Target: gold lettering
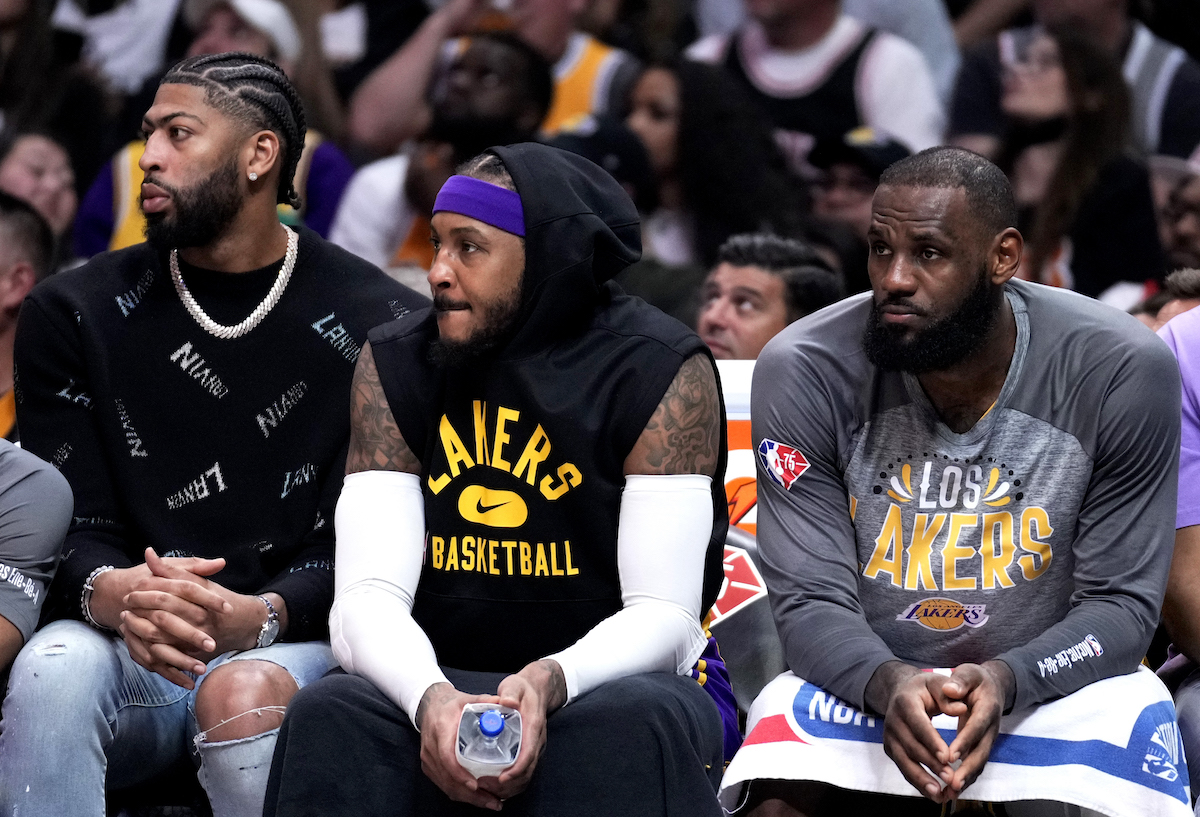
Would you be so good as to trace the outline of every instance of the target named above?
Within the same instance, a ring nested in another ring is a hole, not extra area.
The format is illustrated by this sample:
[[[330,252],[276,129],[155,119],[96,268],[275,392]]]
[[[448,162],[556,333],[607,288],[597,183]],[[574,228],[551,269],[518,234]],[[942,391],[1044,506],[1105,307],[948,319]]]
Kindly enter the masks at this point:
[[[1004,588],[1012,588],[1015,584],[1007,572],[1015,557],[1015,548],[1013,536],[1013,520],[1011,512],[985,513],[983,517],[983,531],[981,543],[983,589],[994,589],[998,586]],[[996,528],[999,528],[1000,552],[996,552]]]
[[[552,501],[557,500],[573,487],[578,487],[582,482],[582,475],[573,463],[565,463],[559,466],[557,473],[561,481],[560,485],[552,487],[554,481],[550,475],[544,476],[540,484],[540,489],[543,496]]]
[[[944,590],[956,590],[975,589],[977,584],[975,577],[961,578],[957,576],[957,561],[973,557],[976,553],[975,547],[963,547],[958,544],[964,530],[977,527],[979,518],[974,514],[956,513],[950,515],[950,529],[947,543],[942,551],[943,562],[942,569]]]
[[[503,459],[502,447],[510,441],[510,435],[506,432],[505,427],[508,422],[516,422],[519,418],[519,411],[501,407],[497,411],[497,423],[492,452],[492,466],[507,471],[511,470],[510,463]]]
[[[457,537],[451,537],[446,560],[446,571],[459,570],[459,564],[457,550]]]
[[[489,540],[488,543],[489,562],[488,573],[492,575],[501,575],[501,572],[497,569],[496,565],[497,547],[499,543],[497,540]]]
[[[1031,581],[1037,578],[1048,569],[1052,560],[1052,549],[1048,539],[1054,533],[1047,513],[1042,507],[1035,506],[1027,508],[1023,511],[1021,520],[1022,534],[1021,548],[1029,552],[1017,559],[1025,579]]]
[[[474,548],[475,538],[472,536],[464,536],[462,540],[462,571],[471,571],[475,569],[475,553]]]
[[[444,551],[445,543],[442,537],[435,536],[431,538],[432,548],[432,565],[434,569],[441,569],[444,561]]]
[[[477,400],[473,402],[474,418],[474,428],[476,452],[475,461],[482,465],[490,465],[490,458],[488,450],[486,432],[486,423],[487,403]]]
[[[534,575],[550,575],[543,543],[537,542],[537,548],[536,563]]]
[[[511,576],[514,575],[513,549],[517,546],[517,542],[514,540],[505,540],[500,543],[506,552],[507,566],[507,575]]]
[[[439,433],[447,458],[451,476],[456,478],[462,470],[474,467],[474,463],[461,439],[444,414],[440,420]]]
[[[555,542],[550,542],[550,554],[551,574],[557,576],[565,575],[564,571],[557,566],[557,548]]]
[[[875,548],[863,574],[867,578],[876,578],[882,573],[890,574],[892,584],[897,587],[901,586],[901,564],[903,549],[903,539],[902,516],[899,506],[893,503],[890,507],[879,535],[875,541]]]
[[[579,573],[578,569],[572,566],[570,546],[569,540],[565,540],[564,543],[565,558],[566,564],[566,572],[568,576],[575,575]]]
[[[449,474],[445,474],[435,479],[431,474],[428,480],[428,484],[433,494],[437,495],[448,485],[452,478]]]
[[[523,472],[528,485],[536,486],[536,473],[538,465],[545,461],[551,450],[551,445],[548,437],[540,424],[539,424],[530,438],[517,462],[512,476],[521,479]]]
[[[488,572],[485,554],[487,546],[487,540],[480,538],[476,540],[476,571],[485,573]]]
[[[936,590],[937,586],[931,563],[932,548],[935,540],[944,526],[946,514],[940,513],[935,515],[917,514],[915,518],[912,541],[908,550],[908,559],[905,575],[905,589],[913,590],[917,589]]]
[[[532,575],[533,569],[531,547],[528,542],[519,541],[519,554],[521,575],[527,576]]]

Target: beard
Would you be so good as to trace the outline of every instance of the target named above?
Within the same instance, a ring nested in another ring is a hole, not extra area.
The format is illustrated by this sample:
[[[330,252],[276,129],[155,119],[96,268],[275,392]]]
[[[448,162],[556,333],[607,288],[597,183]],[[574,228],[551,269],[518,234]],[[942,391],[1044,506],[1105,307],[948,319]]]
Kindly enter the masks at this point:
[[[243,201],[237,187],[238,171],[236,161],[231,161],[194,186],[186,189],[172,187],[148,176],[145,180],[160,187],[171,195],[175,214],[169,218],[166,213],[146,213],[145,236],[148,242],[159,251],[183,248],[207,246],[217,239],[232,223],[240,211]]]
[[[453,146],[456,164],[466,161],[495,145],[505,145],[529,140],[532,136],[529,132],[516,126],[508,116],[485,117],[465,111],[435,110],[433,118],[425,137],[431,141],[448,143]]]
[[[872,301],[871,312],[862,340],[863,349],[872,364],[884,371],[902,371],[918,374],[950,368],[979,350],[997,322],[1003,287],[993,286],[988,280],[986,269],[981,267],[974,286],[951,314],[932,322],[925,328],[905,339],[903,327],[890,326],[882,322],[880,308],[888,303],[878,304]],[[900,303],[905,299],[898,299],[892,303]]]
[[[429,361],[439,368],[459,369],[479,362],[501,346],[508,339],[516,325],[522,299],[523,285],[518,286],[495,301],[474,308],[482,317],[481,325],[465,339],[455,341],[439,338],[431,342],[429,350]],[[446,295],[438,293],[433,298],[435,312],[447,311],[461,306]]]

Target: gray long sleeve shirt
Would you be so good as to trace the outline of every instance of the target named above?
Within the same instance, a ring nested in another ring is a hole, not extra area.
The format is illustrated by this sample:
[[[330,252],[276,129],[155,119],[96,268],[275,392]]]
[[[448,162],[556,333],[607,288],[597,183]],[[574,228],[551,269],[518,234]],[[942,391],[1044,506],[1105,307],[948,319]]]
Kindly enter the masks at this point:
[[[798,675],[862,707],[867,683],[880,665],[897,658],[921,667],[946,667],[998,658],[1010,665],[1016,678],[1015,711],[1068,694],[1094,681],[1135,669],[1157,624],[1173,547],[1180,408],[1179,370],[1165,344],[1134,319],[1074,293],[1016,281],[1006,286],[1019,331],[1014,356],[996,405],[965,434],[954,433],[942,422],[914,376],[877,371],[862,352],[861,336],[869,314],[869,295],[848,299],[790,326],[766,347],[755,368],[752,397],[753,433],[759,464],[759,546],[773,610],[790,668]]]

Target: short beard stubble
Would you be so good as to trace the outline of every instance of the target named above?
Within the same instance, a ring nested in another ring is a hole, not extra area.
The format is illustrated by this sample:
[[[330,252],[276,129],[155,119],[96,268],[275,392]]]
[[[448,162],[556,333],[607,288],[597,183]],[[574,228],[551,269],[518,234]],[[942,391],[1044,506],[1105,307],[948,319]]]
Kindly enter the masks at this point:
[[[521,284],[498,300],[475,309],[483,314],[482,324],[466,340],[456,341],[446,340],[440,337],[431,342],[429,350],[429,361],[439,368],[459,369],[479,362],[501,346],[510,336],[515,326],[522,302],[524,278],[522,273]],[[438,293],[433,298],[435,312],[454,308],[457,304],[445,295]]]
[[[201,247],[211,244],[224,233],[240,212],[243,202],[237,184],[239,174],[236,160],[232,160],[189,189],[174,188],[150,177],[146,180],[162,188],[171,195],[175,214],[169,219],[165,213],[146,213],[145,236],[149,244],[160,251],[182,248]]]
[[[933,322],[907,340],[903,338],[904,329],[882,323],[880,306],[872,300],[870,316],[862,338],[863,349],[872,364],[884,371],[902,371],[918,374],[948,369],[980,350],[998,320],[1003,288],[990,283],[986,268],[981,266],[975,283],[962,302],[951,314]]]

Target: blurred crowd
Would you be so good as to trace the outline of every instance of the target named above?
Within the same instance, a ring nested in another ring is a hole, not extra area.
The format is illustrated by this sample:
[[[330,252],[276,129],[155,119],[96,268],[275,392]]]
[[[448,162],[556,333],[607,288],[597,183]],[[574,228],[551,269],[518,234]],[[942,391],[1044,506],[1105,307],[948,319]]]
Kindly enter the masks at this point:
[[[867,232],[872,194],[882,171],[895,160],[940,143],[967,147],[995,160],[1013,181],[1027,247],[1021,276],[1088,294],[1154,321],[1168,296],[1167,274],[1200,265],[1200,8],[1183,0],[577,0],[0,0],[0,188],[40,213],[54,238],[38,277],[142,240],[140,123],[163,73],[185,55],[248,51],[277,61],[301,91],[310,126],[297,178],[301,207],[280,206],[281,221],[303,224],[422,291],[432,256],[428,227],[434,196],[454,167],[490,145],[540,139],[584,155],[616,176],[643,215],[643,259],[619,277],[622,286],[696,328],[719,357],[751,358],[787,322],[866,287]]]

